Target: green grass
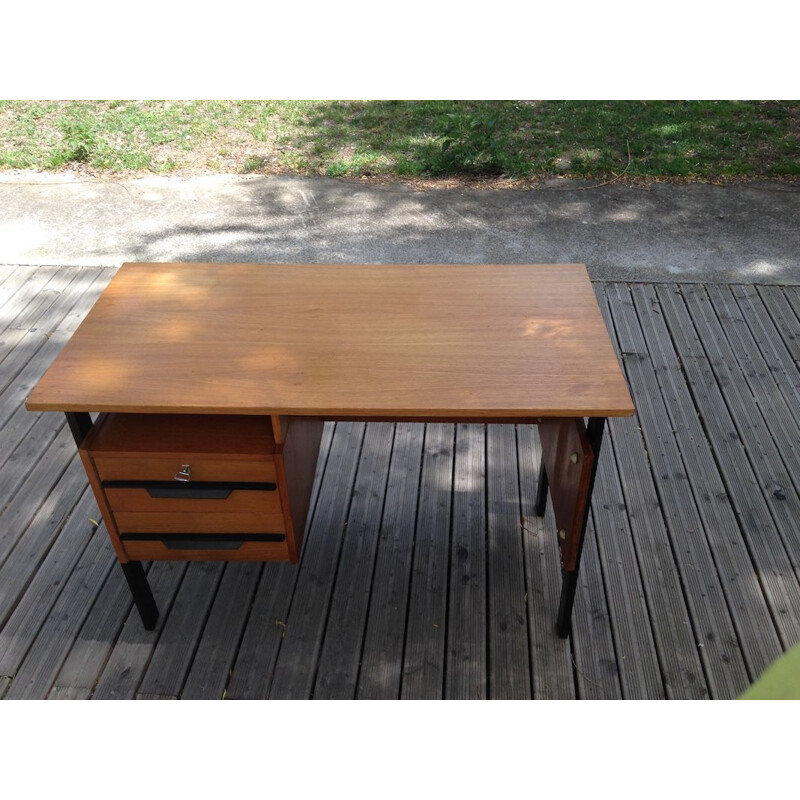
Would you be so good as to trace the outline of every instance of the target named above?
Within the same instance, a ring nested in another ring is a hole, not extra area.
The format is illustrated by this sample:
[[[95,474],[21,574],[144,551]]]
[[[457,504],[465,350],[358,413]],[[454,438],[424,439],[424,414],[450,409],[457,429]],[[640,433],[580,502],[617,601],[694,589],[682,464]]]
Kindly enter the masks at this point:
[[[800,175],[800,102],[660,101],[540,101],[192,101],[182,102],[90,101],[84,102],[0,101],[0,167],[45,170],[72,168],[113,172],[282,172],[344,176],[384,175],[395,176],[501,175],[525,178],[558,175],[605,179],[624,173],[627,177],[709,180]]]

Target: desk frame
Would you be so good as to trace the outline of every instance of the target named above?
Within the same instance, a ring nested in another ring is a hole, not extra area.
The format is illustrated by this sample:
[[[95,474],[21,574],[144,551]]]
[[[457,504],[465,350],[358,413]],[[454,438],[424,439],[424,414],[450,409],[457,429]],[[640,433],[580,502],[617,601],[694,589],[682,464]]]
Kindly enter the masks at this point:
[[[561,558],[562,586],[555,628],[559,638],[569,637],[581,558],[606,418],[592,416],[586,426],[582,418],[567,418],[503,419],[482,420],[476,419],[445,420],[449,422],[473,422],[513,424],[538,424],[542,441],[542,453],[534,512],[541,517],[545,514],[548,495],[552,495]],[[144,626],[147,630],[154,630],[158,617],[158,609],[141,562],[129,561],[120,564]],[[79,448],[93,426],[89,412],[66,412],[66,418],[76,444]],[[443,420],[414,418],[414,422],[431,422]],[[354,419],[335,417],[336,420],[349,421]],[[360,421],[386,421],[371,418]]]

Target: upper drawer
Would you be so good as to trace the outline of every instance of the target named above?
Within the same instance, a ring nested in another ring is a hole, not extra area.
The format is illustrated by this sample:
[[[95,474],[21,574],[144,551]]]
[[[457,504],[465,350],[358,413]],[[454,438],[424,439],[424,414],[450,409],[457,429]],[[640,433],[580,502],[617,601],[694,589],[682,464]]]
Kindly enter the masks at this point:
[[[201,457],[195,458],[188,454],[181,458],[173,457],[116,457],[93,454],[94,462],[101,481],[173,481],[184,465],[188,464],[191,469],[191,482],[234,482],[247,483],[276,482],[276,473],[274,461],[265,458],[261,460],[227,460],[221,457],[215,458]]]

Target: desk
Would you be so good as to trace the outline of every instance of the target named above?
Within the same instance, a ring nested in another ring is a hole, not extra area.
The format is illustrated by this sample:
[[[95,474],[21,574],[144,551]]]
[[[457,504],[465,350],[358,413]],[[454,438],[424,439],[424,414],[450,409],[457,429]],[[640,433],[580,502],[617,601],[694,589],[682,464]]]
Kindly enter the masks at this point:
[[[536,423],[543,443],[536,512],[543,515],[548,495],[552,497],[562,562],[562,592],[556,627],[562,637],[568,633],[593,485],[606,417],[631,415],[634,409],[584,265],[279,265],[183,263],[123,265],[29,397],[27,409],[66,413],[116,552],[146,627],[153,627],[158,613],[139,559],[298,560],[322,423],[326,420]],[[101,412],[94,424],[88,412]]]

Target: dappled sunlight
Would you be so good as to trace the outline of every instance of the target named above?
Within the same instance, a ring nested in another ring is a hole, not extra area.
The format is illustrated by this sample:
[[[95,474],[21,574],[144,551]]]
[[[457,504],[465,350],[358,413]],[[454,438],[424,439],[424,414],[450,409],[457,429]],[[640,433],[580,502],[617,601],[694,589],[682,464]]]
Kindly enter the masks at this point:
[[[530,318],[524,322],[523,332],[523,336],[529,337],[548,338],[562,338],[570,336],[575,328],[574,324],[561,321],[557,321],[533,318]]]
[[[3,245],[4,251],[22,255],[35,250],[49,242],[52,237],[52,231],[49,226],[44,223],[26,216],[25,218],[13,220],[8,223],[0,223],[0,239]]]
[[[756,260],[750,262],[744,266],[743,270],[747,273],[757,276],[771,276],[779,274],[783,271],[783,268],[779,265],[766,260]]]

